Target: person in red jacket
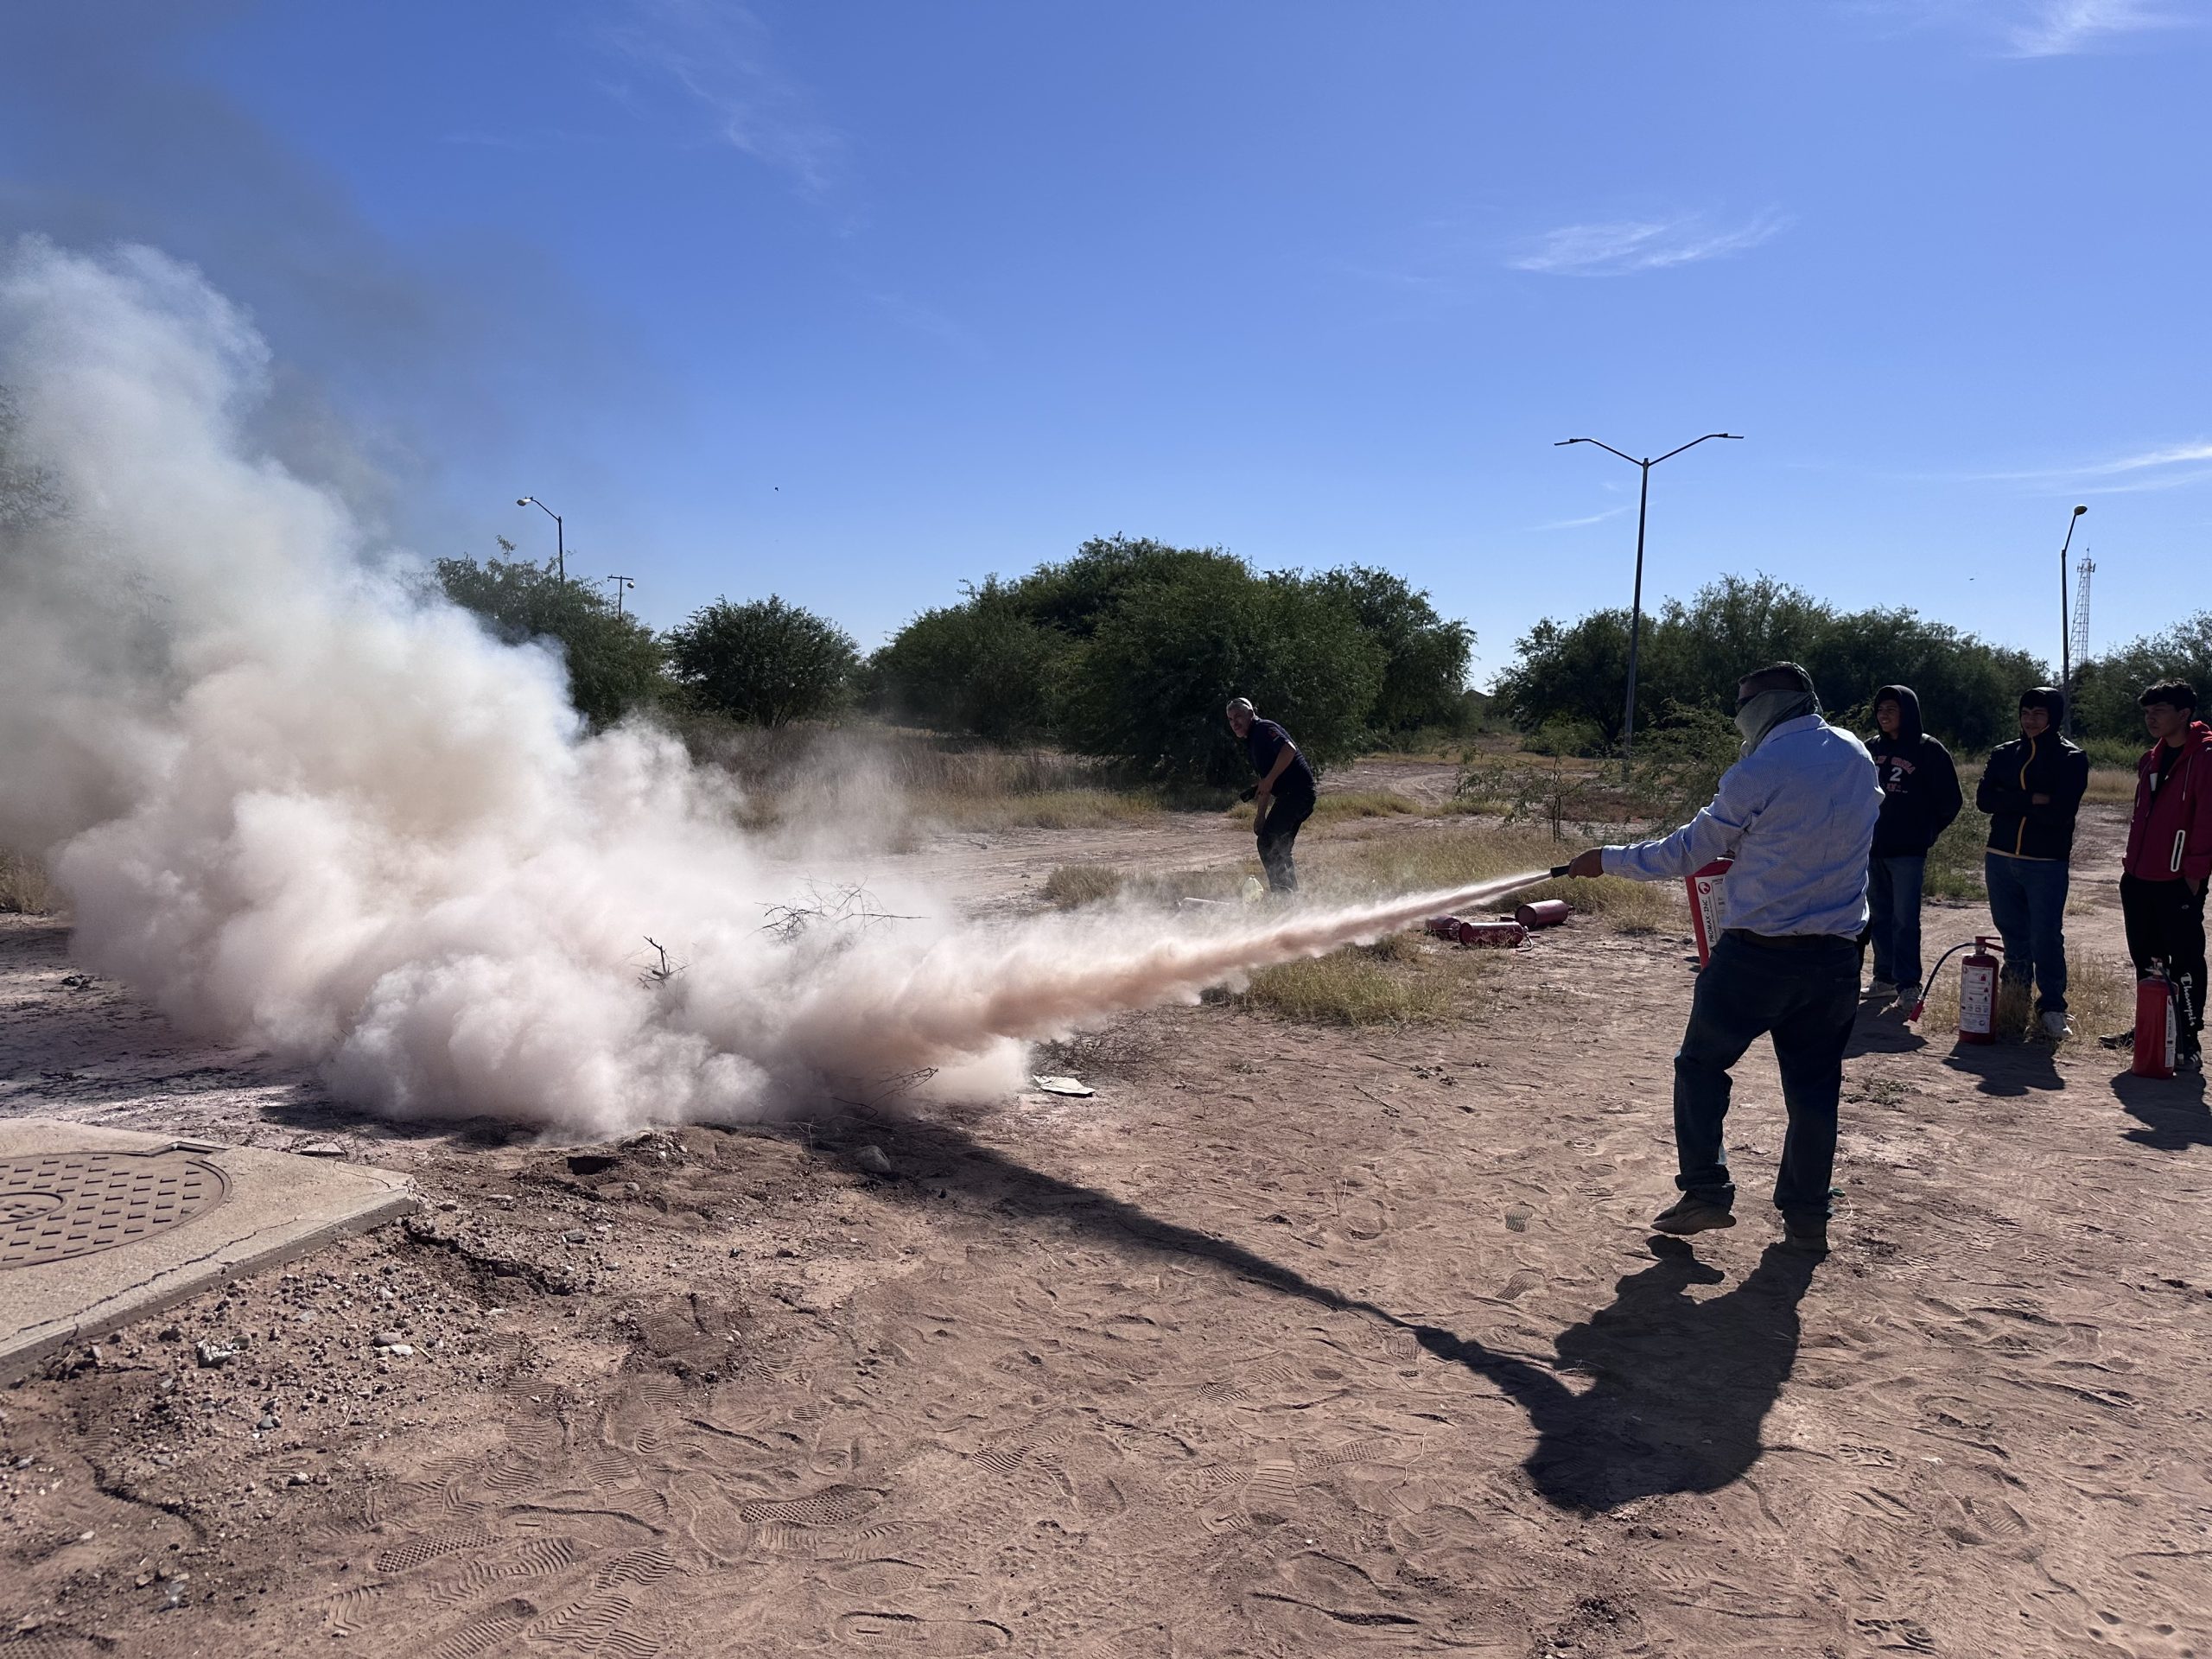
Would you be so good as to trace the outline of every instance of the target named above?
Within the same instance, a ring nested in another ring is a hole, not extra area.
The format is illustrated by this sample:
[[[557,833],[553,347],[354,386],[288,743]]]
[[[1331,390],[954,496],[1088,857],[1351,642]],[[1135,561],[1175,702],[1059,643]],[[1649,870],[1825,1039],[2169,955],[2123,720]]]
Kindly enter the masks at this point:
[[[2128,946],[2139,976],[2162,967],[2180,989],[2184,1013],[2177,1034],[2177,1052],[2185,1066],[2199,1066],[2207,978],[2204,912],[2208,877],[2212,877],[2212,728],[2196,717],[2196,694],[2190,683],[2174,679],[2152,685],[2139,698],[2153,745],[2138,762],[2139,780],[2120,888]]]

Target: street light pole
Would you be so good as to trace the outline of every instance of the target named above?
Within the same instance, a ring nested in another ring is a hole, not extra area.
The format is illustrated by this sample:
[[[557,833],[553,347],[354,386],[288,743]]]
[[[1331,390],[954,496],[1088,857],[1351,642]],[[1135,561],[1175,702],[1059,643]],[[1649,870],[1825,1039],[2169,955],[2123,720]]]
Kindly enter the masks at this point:
[[[556,567],[559,578],[565,582],[565,559],[564,532],[562,517],[533,496],[526,496],[517,499],[517,505],[537,505],[554,520],[556,527]]]
[[[1622,765],[1624,783],[1628,779],[1630,764],[1640,639],[1641,588],[1644,559],[1649,471],[1654,466],[1713,438],[1741,441],[1741,435],[1721,433],[1708,434],[1656,457],[1638,459],[1593,438],[1578,437],[1555,442],[1554,448],[1580,443],[1591,443],[1637,467],[1641,474],[1636,559],[1623,733]]]
[[[2064,698],[2061,728],[2062,734],[2071,726],[2073,715],[2070,650],[2070,625],[2068,614],[2068,563],[2071,536],[2079,518],[2088,512],[2087,505],[2077,505],[2072,510],[2062,550],[2060,563],[2062,626],[2062,671],[2060,690]]]
[[[603,579],[615,586],[618,606],[618,618],[624,614],[624,600],[626,590],[635,587],[634,579],[623,575],[611,575]]]

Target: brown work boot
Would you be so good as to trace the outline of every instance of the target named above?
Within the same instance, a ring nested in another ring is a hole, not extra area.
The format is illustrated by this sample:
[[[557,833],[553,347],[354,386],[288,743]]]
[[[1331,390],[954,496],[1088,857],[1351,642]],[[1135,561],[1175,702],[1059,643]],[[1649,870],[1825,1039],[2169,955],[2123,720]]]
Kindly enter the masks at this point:
[[[1687,1193],[1673,1205],[1653,1218],[1650,1225],[1655,1231],[1675,1236],[1687,1236],[1711,1230],[1732,1227],[1737,1221],[1730,1209]]]

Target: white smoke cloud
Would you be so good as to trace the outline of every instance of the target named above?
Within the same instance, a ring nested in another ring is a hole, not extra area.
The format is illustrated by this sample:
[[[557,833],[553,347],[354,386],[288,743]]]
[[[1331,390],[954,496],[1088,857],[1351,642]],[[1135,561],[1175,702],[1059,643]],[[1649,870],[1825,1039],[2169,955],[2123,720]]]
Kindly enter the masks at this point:
[[[267,350],[246,321],[191,270],[143,248],[94,260],[31,238],[0,255],[0,379],[15,408],[3,465],[62,511],[0,517],[0,845],[46,849],[74,911],[78,957],[143,990],[184,1028],[317,1064],[342,1097],[397,1117],[492,1114],[569,1134],[609,1134],[650,1122],[760,1117],[818,1104],[824,1094],[931,1067],[939,1092],[1000,1094],[1020,1082],[1024,1044],[1118,1008],[1192,998],[1208,983],[1401,924],[1446,896],[1198,932],[1158,919],[1052,918],[991,927],[963,923],[927,893],[877,889],[882,906],[911,919],[781,937],[762,926],[767,906],[809,902],[809,872],[771,858],[737,831],[734,788],[652,729],[581,730],[551,654],[494,644],[460,610],[423,599],[405,560],[368,545],[336,499],[292,475],[245,440],[270,370]],[[645,934],[667,943],[684,969],[664,983],[644,979]]]

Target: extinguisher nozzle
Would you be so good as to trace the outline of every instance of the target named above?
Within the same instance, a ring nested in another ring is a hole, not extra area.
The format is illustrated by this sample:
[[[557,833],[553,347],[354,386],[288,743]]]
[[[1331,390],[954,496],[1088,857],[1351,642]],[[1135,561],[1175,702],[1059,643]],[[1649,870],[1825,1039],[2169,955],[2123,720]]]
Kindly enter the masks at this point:
[[[1571,865],[1561,865],[1556,867],[1553,867],[1549,873],[1552,879],[1558,879],[1566,877],[1570,874]]]

